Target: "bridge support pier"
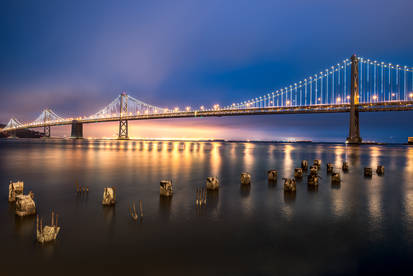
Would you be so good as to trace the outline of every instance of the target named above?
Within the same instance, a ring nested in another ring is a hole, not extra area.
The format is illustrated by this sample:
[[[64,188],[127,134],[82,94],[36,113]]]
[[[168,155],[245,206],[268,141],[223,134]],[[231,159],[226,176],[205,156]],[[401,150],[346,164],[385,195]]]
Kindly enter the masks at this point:
[[[45,126],[44,129],[44,137],[49,138],[50,138],[51,131],[51,127],[49,126]]]
[[[12,131],[8,131],[9,138],[17,138],[17,131],[15,130],[10,130]]]
[[[351,80],[350,111],[349,134],[349,138],[348,136],[345,143],[352,144],[358,144],[362,143],[362,138],[360,137],[359,118],[359,114],[357,106],[359,102],[359,70],[358,59],[355,54],[351,58],[352,63],[351,66]]]
[[[83,123],[80,122],[76,120],[72,120],[71,137],[71,138],[78,139],[82,139],[83,137]]]

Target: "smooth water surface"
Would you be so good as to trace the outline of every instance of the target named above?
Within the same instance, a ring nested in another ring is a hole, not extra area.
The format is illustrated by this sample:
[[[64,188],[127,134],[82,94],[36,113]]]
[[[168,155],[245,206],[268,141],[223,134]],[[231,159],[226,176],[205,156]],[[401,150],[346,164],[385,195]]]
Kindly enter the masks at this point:
[[[26,272],[45,275],[109,275],[130,273],[134,275],[325,275],[406,273],[412,271],[413,247],[413,147],[367,145],[352,147],[341,144],[302,144],[199,142],[188,142],[68,140],[4,140],[0,141],[0,197],[1,275],[14,275]],[[57,211],[62,228],[57,241],[47,245],[39,245],[35,239],[35,218],[19,218],[14,215],[14,205],[7,202],[9,180],[24,180],[25,192],[34,191],[39,214],[49,223],[51,210]],[[306,180],[298,181],[296,195],[283,193],[282,177],[292,177],[294,168],[299,166],[302,159],[322,159],[321,180],[318,190],[308,189]],[[218,193],[208,193],[207,206],[199,208],[195,206],[195,188],[204,186],[207,176],[219,176],[221,187]],[[345,159],[350,163],[350,171],[342,174],[342,184],[333,187],[326,172],[326,163],[331,162],[338,168]],[[118,201],[115,207],[103,207],[101,203],[103,190],[107,186],[116,186]],[[175,186],[175,193],[171,199],[159,197],[159,181],[163,179],[172,179]],[[144,220],[136,222],[128,215],[129,203],[143,200]],[[368,166],[375,168],[379,163],[385,166],[385,175],[365,179],[362,173],[363,167]],[[250,188],[240,187],[240,172],[251,172],[252,182]],[[267,169],[278,169],[279,176],[276,184],[267,183]],[[80,195],[76,193],[76,182],[89,188],[89,193]]]

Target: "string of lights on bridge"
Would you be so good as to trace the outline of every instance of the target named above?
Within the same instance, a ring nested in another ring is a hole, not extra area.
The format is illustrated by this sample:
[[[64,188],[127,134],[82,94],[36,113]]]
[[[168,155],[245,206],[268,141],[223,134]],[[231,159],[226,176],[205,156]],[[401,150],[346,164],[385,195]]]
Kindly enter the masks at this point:
[[[346,59],[318,73],[285,87],[262,96],[222,107],[217,104],[208,107],[202,106],[196,109],[188,106],[183,109],[178,107],[172,108],[160,107],[148,104],[124,93],[115,98],[111,103],[91,116],[72,118],[64,118],[58,115],[50,109],[45,109],[33,122],[23,123],[15,118],[11,119],[3,130],[10,130],[20,128],[40,127],[53,123],[69,123],[73,120],[94,120],[120,117],[125,116],[147,116],[155,114],[162,114],[211,111],[251,109],[299,107],[310,107],[324,105],[338,105],[349,104],[350,100],[351,79],[350,68],[352,64],[352,60]],[[359,57],[358,61],[359,79],[359,95],[358,102],[362,104],[398,101],[413,101],[413,67],[402,66]],[[121,105],[126,105],[127,112],[121,110]]]

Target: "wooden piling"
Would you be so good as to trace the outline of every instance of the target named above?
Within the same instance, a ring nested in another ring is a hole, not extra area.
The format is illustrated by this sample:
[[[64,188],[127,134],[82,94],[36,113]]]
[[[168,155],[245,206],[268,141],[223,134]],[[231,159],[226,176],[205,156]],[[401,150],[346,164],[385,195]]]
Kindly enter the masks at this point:
[[[140,215],[142,218],[143,216],[143,207],[142,200],[139,200]]]

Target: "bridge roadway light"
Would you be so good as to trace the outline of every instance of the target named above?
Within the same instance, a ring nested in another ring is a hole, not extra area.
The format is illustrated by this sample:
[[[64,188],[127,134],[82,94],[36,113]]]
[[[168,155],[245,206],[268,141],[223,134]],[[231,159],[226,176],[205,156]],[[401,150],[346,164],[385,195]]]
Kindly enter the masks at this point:
[[[337,103],[341,102],[341,98],[339,96],[336,100]]]
[[[199,108],[203,111],[205,108],[206,107],[202,106]]]
[[[413,98],[413,93],[410,93],[409,96],[411,98]]]
[[[219,104],[215,104],[213,107],[214,110],[218,110],[219,108]]]
[[[191,109],[191,107],[187,106],[186,109],[186,110],[188,113]]]
[[[375,95],[373,95],[373,100],[377,100],[378,97]]]
[[[177,108],[176,106],[174,109],[174,112],[178,112],[179,110],[178,106]]]

